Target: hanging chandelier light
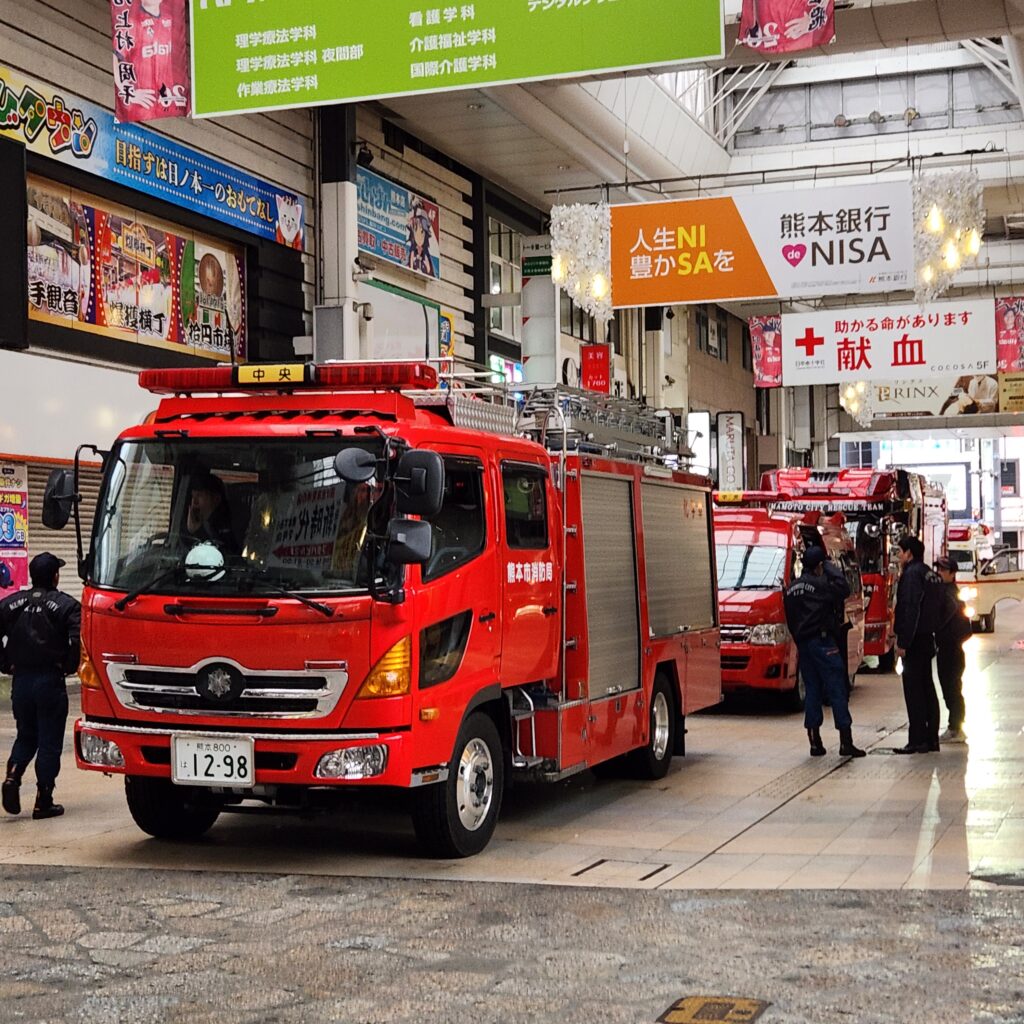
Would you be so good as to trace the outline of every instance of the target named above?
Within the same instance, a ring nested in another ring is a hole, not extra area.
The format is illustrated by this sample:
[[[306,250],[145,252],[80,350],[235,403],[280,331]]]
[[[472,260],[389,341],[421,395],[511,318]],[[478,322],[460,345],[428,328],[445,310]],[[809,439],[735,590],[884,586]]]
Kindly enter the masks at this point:
[[[567,292],[575,304],[604,324],[612,319],[611,294],[610,243],[611,218],[609,205],[605,203],[554,206],[551,213],[552,279]]]
[[[932,175],[918,175],[913,182],[915,263],[916,267],[915,298],[923,305],[933,301],[948,289],[964,263],[976,259],[981,250],[984,225],[983,191],[978,174],[971,169]]]
[[[855,383],[840,385],[840,403],[844,411],[848,413],[857,423],[864,427],[870,427],[874,418],[870,390],[866,382],[860,381]]]

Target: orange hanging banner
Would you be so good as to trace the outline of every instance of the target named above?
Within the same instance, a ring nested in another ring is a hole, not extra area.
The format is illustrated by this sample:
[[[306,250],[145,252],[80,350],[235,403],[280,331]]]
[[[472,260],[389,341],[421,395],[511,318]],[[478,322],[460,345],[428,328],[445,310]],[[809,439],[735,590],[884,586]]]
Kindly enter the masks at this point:
[[[777,291],[733,199],[727,198],[615,206],[611,207],[612,305],[616,308],[774,296]]]

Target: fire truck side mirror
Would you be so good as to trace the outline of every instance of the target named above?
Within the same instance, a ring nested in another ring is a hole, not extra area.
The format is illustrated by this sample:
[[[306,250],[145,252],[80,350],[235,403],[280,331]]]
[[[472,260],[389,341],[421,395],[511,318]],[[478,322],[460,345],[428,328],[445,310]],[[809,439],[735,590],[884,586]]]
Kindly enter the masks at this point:
[[[419,449],[407,451],[402,455],[394,478],[397,492],[397,511],[404,515],[417,515],[428,519],[438,515],[442,505],[445,475],[443,461],[437,452]]]
[[[359,447],[348,447],[339,452],[334,461],[334,468],[338,477],[347,483],[355,484],[364,483],[370,480],[375,474],[377,466],[377,459],[371,452]]]
[[[418,520],[398,518],[390,521],[388,528],[387,560],[392,564],[397,565],[424,564],[431,555],[433,530],[428,522]]]
[[[74,487],[74,475],[71,469],[54,469],[50,474],[45,488],[42,515],[43,525],[50,529],[59,530],[66,526],[71,516],[76,498]]]

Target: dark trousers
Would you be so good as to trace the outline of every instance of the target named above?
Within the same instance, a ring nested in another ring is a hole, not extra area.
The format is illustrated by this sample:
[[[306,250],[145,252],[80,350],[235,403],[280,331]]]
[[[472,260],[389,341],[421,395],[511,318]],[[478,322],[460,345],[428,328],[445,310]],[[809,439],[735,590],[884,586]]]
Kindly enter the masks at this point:
[[[36,757],[36,778],[40,787],[52,787],[59,773],[68,709],[68,697],[64,677],[59,669],[23,669],[15,671],[12,688],[12,701],[17,733],[11,756],[11,761],[24,768]]]
[[[962,683],[966,660],[962,645],[958,642],[937,644],[936,661],[939,679],[944,701],[948,710],[948,726],[950,730],[957,731],[962,727],[965,714],[965,707],[962,690]]]
[[[799,668],[804,680],[806,690],[805,711],[805,728],[810,729],[820,728],[824,720],[823,697],[828,696],[836,729],[841,730],[852,728],[852,719],[848,708],[847,669],[834,638],[813,638],[799,643]]]
[[[932,661],[935,650],[932,636],[916,637],[903,657],[903,687],[909,723],[908,743],[912,746],[938,746],[940,709],[932,669]]]

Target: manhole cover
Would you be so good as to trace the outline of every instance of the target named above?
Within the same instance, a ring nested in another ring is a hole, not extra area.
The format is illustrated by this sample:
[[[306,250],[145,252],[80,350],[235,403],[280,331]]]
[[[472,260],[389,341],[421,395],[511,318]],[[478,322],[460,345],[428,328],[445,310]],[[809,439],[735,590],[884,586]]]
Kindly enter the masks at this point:
[[[697,1022],[727,1022],[727,1024],[747,1024],[758,1019],[770,1004],[766,1002],[736,997],[712,996],[693,996],[683,998],[675,1003],[658,1018],[659,1024],[697,1024]]]

